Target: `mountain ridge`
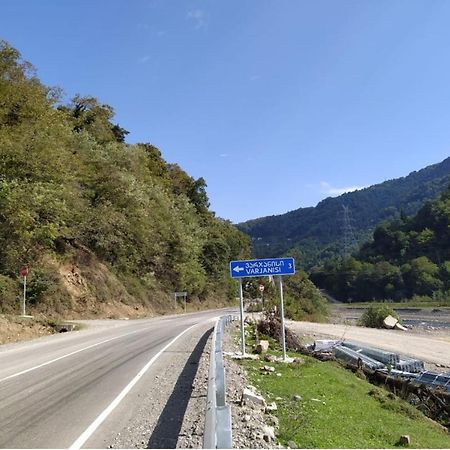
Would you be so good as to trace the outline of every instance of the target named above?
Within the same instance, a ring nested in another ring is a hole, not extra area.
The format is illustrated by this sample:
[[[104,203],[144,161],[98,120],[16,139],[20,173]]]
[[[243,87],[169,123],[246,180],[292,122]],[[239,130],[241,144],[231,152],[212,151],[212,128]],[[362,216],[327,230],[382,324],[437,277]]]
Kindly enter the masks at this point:
[[[397,218],[401,215],[413,216],[426,201],[435,199],[450,183],[450,156],[440,162],[410,173],[403,177],[388,180],[356,191],[345,193],[337,197],[329,197],[321,201],[314,207],[299,208],[283,214],[262,217],[243,222],[235,225],[242,231],[248,234],[252,239],[254,255],[258,257],[280,256],[290,252],[299,258],[303,264],[309,267],[334,255],[344,253],[342,224],[338,224],[338,218],[342,218],[342,205],[348,207],[353,218],[352,224],[356,240],[360,242],[368,238],[376,226],[381,222]]]

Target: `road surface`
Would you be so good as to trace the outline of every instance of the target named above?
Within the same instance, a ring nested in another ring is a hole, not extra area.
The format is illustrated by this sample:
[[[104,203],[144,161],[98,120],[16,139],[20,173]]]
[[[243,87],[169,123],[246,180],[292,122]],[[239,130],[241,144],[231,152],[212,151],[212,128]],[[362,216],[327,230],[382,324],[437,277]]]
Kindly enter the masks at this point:
[[[323,324],[307,322],[286,321],[286,326],[298,335],[307,334],[317,334],[336,338],[356,341],[364,344],[414,357],[432,364],[439,364],[450,368],[450,334],[441,336],[431,336],[419,335],[406,332],[376,329],[345,325],[327,324]]]
[[[0,346],[0,448],[100,448],[106,446],[126,423],[127,429],[132,431],[133,424],[140,419],[132,416],[139,411],[140,397],[160,395],[160,385],[176,383],[178,376],[186,362],[186,346],[190,347],[189,353],[198,347],[199,340],[205,341],[206,334],[213,325],[212,319],[226,312],[222,310],[133,321],[110,321],[98,322],[96,327],[82,331],[56,335],[25,343]],[[155,429],[162,430],[156,424],[160,412],[157,407],[154,413]],[[157,443],[161,436],[154,436],[147,443]],[[172,446],[168,441],[161,440],[161,446]],[[169,398],[174,386],[169,386],[166,394]],[[162,409],[167,400],[159,398]]]

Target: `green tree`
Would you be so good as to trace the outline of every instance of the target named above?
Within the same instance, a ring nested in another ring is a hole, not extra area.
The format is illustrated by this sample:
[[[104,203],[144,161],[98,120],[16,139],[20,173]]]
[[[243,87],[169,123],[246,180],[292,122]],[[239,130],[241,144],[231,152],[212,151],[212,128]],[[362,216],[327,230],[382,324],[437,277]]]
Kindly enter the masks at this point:
[[[433,292],[442,288],[442,283],[438,276],[439,272],[439,267],[424,256],[411,260],[410,263],[406,264],[402,267],[403,276],[410,291],[410,295],[416,294],[417,295],[432,295]]]
[[[114,116],[114,111],[111,106],[104,104],[100,104],[96,98],[88,96],[89,97],[83,97],[77,94],[72,100],[70,104],[66,106],[60,106],[59,110],[65,112],[72,125],[75,132],[86,132],[96,140],[100,144],[105,144],[111,142],[124,143],[126,135],[130,133],[117,124],[113,124],[111,120]]]
[[[10,294],[20,265],[27,264],[36,268],[33,292],[36,307],[47,302],[56,311],[64,295],[54,287],[59,282],[50,274],[56,271],[49,261],[69,261],[79,248],[83,248],[87,253],[91,252],[124,283],[130,292],[147,301],[160,297],[162,292],[185,290],[202,300],[210,296],[223,298],[236,296],[228,272],[228,261],[250,256],[250,240],[229,222],[216,217],[209,209],[205,180],[192,178],[176,164],[167,164],[158,148],[150,144],[129,145],[124,142],[127,131],[112,122],[115,110],[92,97],[76,96],[69,105],[59,106],[58,89],[49,89],[38,80],[31,65],[23,61],[18,51],[2,41],[0,47],[0,288],[2,311],[11,301]]]

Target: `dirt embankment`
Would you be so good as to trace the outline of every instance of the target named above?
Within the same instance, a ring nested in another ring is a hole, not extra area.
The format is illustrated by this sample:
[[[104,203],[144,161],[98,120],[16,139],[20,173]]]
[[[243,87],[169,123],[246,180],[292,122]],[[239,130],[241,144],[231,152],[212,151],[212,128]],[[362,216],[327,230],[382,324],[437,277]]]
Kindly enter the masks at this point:
[[[120,279],[87,248],[78,244],[65,247],[64,257],[57,257],[46,254],[41,257],[38,267],[30,267],[29,286],[33,284],[33,277],[37,278],[41,286],[47,282],[47,289],[43,295],[37,299],[29,294],[25,311],[34,318],[25,318],[18,316],[21,312],[21,304],[14,295],[8,300],[3,298],[0,291],[0,318],[0,344],[10,343],[34,338],[54,333],[54,322],[87,319],[131,319],[146,318],[168,313],[171,314],[184,312],[184,303],[175,300],[169,293],[156,289],[147,289],[141,286],[125,286],[126,282]],[[191,312],[227,306],[223,299],[211,298],[207,301],[189,300],[187,304],[187,312]],[[21,294],[19,285],[17,295]]]
[[[57,289],[42,302],[34,308],[36,312],[54,316],[56,314],[66,319],[93,318],[108,318],[112,319],[148,317],[154,315],[160,308],[160,302],[153,298],[136,298],[129,293],[121,280],[87,248],[79,245],[71,250],[71,256],[63,261],[59,261],[53,258],[47,257],[43,259],[43,263],[48,271],[55,275],[55,282]]]
[[[155,310],[150,302],[144,302],[131,296],[127,291],[121,281],[111,272],[107,266],[101,263],[91,251],[81,246],[68,250],[63,260],[44,253],[37,267],[30,267],[28,297],[27,295],[26,313],[33,317],[21,317],[21,303],[15,298],[9,300],[2,298],[0,293],[0,312],[4,313],[0,318],[0,344],[11,343],[35,338],[54,333],[55,329],[55,323],[67,320],[79,319],[102,318],[114,319],[147,317],[155,315]],[[33,282],[45,291],[38,297],[33,292]]]
[[[5,344],[12,343],[24,340],[28,340],[54,333],[54,327],[49,324],[44,320],[40,319],[34,320],[25,318],[6,316],[0,316],[0,345]]]

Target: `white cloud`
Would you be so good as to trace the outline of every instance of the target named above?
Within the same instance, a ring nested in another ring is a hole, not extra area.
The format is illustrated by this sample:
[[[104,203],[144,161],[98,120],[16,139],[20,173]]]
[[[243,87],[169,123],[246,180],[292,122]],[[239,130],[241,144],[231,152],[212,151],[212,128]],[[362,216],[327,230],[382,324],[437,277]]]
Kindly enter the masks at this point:
[[[206,12],[200,9],[194,9],[196,10],[192,10],[188,11],[186,18],[189,20],[192,20],[195,24],[195,29],[199,29],[205,26],[206,26]]]
[[[366,187],[364,186],[350,186],[338,188],[339,187],[334,187],[329,183],[325,181],[321,181],[320,183],[320,187],[322,192],[331,196],[338,196],[348,192],[352,192],[358,190],[364,189]]]

